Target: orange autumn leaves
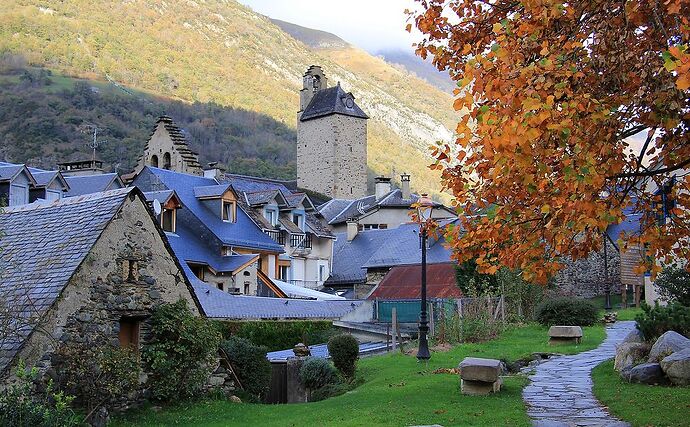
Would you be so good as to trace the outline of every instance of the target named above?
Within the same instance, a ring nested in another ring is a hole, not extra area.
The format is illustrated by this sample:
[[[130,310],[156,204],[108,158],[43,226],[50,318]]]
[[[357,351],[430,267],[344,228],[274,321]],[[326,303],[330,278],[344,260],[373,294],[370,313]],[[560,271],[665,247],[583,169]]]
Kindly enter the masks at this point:
[[[688,181],[683,172],[690,160],[689,66],[690,2],[686,0],[609,2],[605,1],[567,2],[551,0],[510,1],[506,0],[418,0],[422,10],[410,13],[424,37],[417,46],[418,55],[431,58],[438,69],[447,70],[458,84],[454,109],[467,112],[458,121],[456,146],[438,145],[431,151],[437,161],[430,167],[442,170],[444,186],[453,192],[463,224],[448,234],[460,261],[475,258],[482,272],[491,272],[502,266],[522,269],[526,278],[543,283],[560,268],[563,257],[581,258],[601,248],[606,227],[624,220],[627,214],[643,212],[641,234],[621,236],[620,246],[645,245],[652,259],[687,258],[690,232],[684,213],[690,204],[687,199]],[[664,223],[656,223],[654,214],[659,211],[660,197],[652,192],[673,177],[676,183],[668,197],[675,202],[674,217]]]

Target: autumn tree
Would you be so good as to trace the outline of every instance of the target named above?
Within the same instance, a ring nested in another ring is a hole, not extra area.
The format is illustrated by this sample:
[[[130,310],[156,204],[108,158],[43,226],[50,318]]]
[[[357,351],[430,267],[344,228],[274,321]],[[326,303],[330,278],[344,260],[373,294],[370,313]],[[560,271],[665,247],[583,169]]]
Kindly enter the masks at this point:
[[[444,186],[451,191],[461,212],[462,225],[449,233],[461,261],[475,258],[481,272],[494,272],[501,266],[522,269],[527,278],[543,283],[560,268],[564,255],[578,259],[601,247],[606,227],[633,215],[642,217],[640,234],[620,236],[622,245],[644,245],[650,258],[668,261],[675,257],[688,258],[690,227],[688,223],[690,152],[689,135],[690,37],[690,0],[571,1],[545,0],[418,0],[418,9],[407,12],[423,35],[416,52],[423,58],[431,57],[438,69],[448,71],[458,85],[454,107],[460,114],[455,144],[439,144],[432,148],[436,161],[431,167],[442,171]],[[664,201],[671,219],[657,220]],[[663,201],[658,189],[666,190]]]

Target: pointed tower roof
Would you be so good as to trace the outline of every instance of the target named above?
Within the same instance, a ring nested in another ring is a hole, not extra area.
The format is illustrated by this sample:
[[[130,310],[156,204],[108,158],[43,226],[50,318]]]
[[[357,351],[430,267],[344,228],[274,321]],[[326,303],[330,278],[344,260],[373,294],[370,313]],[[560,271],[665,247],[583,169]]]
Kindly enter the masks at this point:
[[[352,93],[348,93],[343,90],[339,82],[336,86],[318,91],[314,96],[300,117],[300,121],[304,121],[333,114],[338,114],[367,119],[369,118],[365,112],[355,103],[355,99]]]

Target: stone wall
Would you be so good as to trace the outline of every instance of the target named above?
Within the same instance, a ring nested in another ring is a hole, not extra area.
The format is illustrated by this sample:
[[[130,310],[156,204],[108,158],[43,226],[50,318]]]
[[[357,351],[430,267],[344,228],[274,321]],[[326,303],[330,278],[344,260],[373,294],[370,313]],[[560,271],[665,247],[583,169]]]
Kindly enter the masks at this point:
[[[351,199],[365,196],[367,189],[367,126],[366,119],[347,116],[339,114],[332,114],[328,116],[313,119],[302,122],[298,120],[297,133],[297,180],[299,188],[304,188],[324,194],[330,197]]]
[[[565,267],[554,277],[555,290],[558,295],[574,296],[582,298],[590,298],[606,294],[604,260],[604,251],[603,250],[591,254],[586,258],[574,261],[568,258],[564,260]],[[609,278],[611,285],[611,293],[620,293],[621,276],[620,272],[621,260],[620,254],[612,243],[607,240],[607,252],[608,258]]]

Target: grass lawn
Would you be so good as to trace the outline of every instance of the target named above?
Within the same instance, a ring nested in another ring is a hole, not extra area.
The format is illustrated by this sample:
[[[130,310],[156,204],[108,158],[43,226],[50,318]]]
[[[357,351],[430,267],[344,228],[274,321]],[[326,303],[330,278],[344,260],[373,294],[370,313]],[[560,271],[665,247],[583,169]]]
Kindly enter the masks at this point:
[[[668,387],[626,383],[613,368],[613,361],[606,361],[593,370],[594,394],[604,405],[608,407],[610,412],[619,418],[630,423],[634,426],[669,426],[690,425],[688,417],[690,413],[690,387]]]
[[[548,346],[547,329],[536,325],[510,328],[498,339],[479,344],[462,344],[445,353],[434,352],[428,366],[417,363],[416,358],[398,353],[366,358],[359,362],[359,370],[366,382],[351,392],[321,402],[287,405],[236,404],[225,401],[205,401],[167,408],[157,413],[146,409],[130,413],[114,422],[115,426],[164,425],[223,426],[230,425],[293,426],[311,425],[330,426],[392,425],[396,426],[425,424],[491,426],[530,426],[520,391],[528,383],[525,377],[515,376],[504,379],[504,389],[498,394],[484,397],[464,396],[459,393],[459,376],[448,374],[431,374],[434,369],[456,367],[465,356],[472,356],[514,360],[527,356],[534,352],[557,352],[571,354],[597,347],[606,335],[602,326],[585,327],[582,345]]]

